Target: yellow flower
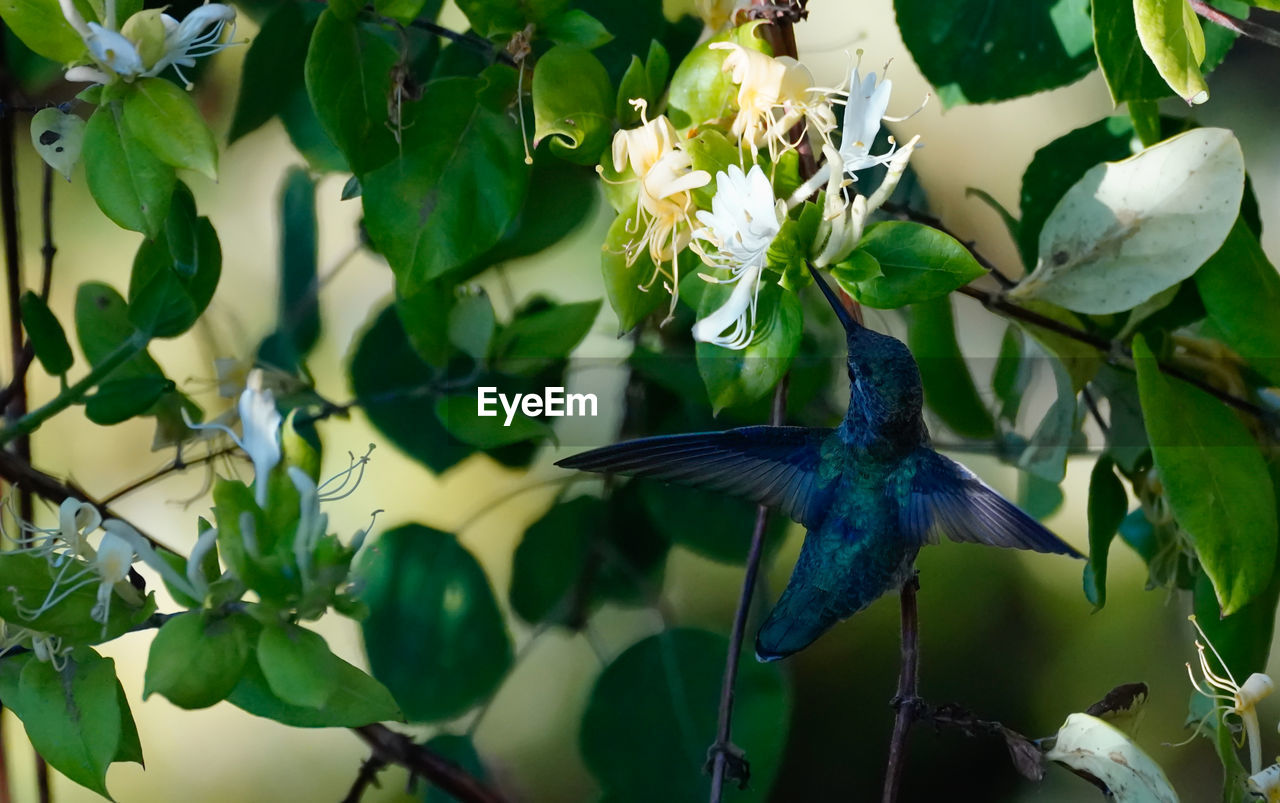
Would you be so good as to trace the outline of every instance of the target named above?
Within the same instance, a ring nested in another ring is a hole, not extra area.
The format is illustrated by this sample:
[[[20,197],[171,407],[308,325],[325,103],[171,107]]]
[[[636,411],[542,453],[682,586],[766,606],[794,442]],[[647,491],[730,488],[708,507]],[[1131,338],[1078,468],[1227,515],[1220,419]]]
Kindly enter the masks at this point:
[[[790,131],[798,123],[804,121],[806,133],[812,133],[824,143],[830,143],[830,133],[838,125],[828,102],[827,92],[814,87],[812,75],[805,66],[791,57],[775,57],[729,42],[711,44],[710,49],[727,51],[722,68],[739,88],[736,98],[738,109],[731,131],[755,152],[762,144],[769,147],[771,156],[776,158],[779,145],[782,149],[793,148],[799,143],[789,140]]]

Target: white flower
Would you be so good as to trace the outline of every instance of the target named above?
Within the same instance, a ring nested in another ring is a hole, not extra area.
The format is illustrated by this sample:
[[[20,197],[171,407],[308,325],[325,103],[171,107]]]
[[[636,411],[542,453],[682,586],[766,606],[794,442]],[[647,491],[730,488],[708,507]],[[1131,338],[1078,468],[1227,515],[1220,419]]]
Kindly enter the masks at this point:
[[[111,531],[107,531],[100,544],[93,562],[94,570],[98,576],[97,601],[91,613],[91,618],[103,624],[104,636],[109,615],[111,601],[117,584],[124,582],[127,578],[135,556],[132,546],[128,541]]]
[[[887,78],[877,85],[874,71],[864,79],[860,79],[857,68],[852,72],[850,88],[845,107],[841,143],[839,151],[843,164],[843,171],[848,174],[887,162],[893,156],[894,148],[883,154],[872,156],[870,151],[887,110],[892,84]]]
[[[197,430],[217,430],[225,433],[248,455],[254,466],[255,474],[254,482],[255,500],[259,506],[265,506],[268,475],[281,459],[280,432],[282,418],[276,407],[273,393],[264,387],[263,372],[257,368],[249,373],[247,383],[237,402],[237,408],[241,422],[242,435],[238,436],[225,424],[214,422],[199,424],[192,422],[184,407],[182,414],[188,427]]]
[[[299,517],[293,547],[294,555],[303,584],[304,591],[308,589],[313,576],[312,558],[321,538],[326,535],[328,520],[326,515],[320,511],[320,499],[316,484],[306,472],[299,468],[290,466],[287,470],[288,476],[300,496]]]
[[[1248,778],[1248,786],[1250,790],[1261,797],[1268,803],[1280,803],[1280,764],[1273,764],[1254,774]]]
[[[1272,694],[1275,688],[1273,681],[1267,674],[1254,673],[1248,677],[1243,685],[1237,684],[1230,670],[1197,622],[1194,615],[1190,620],[1205,642],[1195,641],[1203,680],[1197,681],[1188,662],[1186,666],[1193,687],[1215,705],[1201,722],[1215,712],[1221,712],[1223,716],[1236,715],[1243,725],[1244,737],[1250,752],[1250,772],[1255,776],[1262,774],[1260,730],[1256,704]],[[1211,667],[1207,658],[1205,647],[1206,643],[1225,672],[1226,677],[1217,674]]]
[[[775,199],[771,184],[760,166],[755,164],[746,175],[738,165],[730,165],[726,171],[718,173],[711,211],[697,211],[697,219],[705,226],[693,234],[695,238],[708,241],[715,247],[715,254],[703,253],[703,258],[710,266],[730,269],[731,277],[722,280],[708,279],[722,283],[735,282],[735,286],[728,300],[719,308],[695,324],[692,331],[694,339],[733,349],[744,349],[751,341],[754,329],[758,294],[769,248],[786,218],[785,202]]]
[[[234,39],[236,13],[230,6],[217,3],[205,3],[180,21],[153,8],[137,12],[121,26],[117,26],[115,0],[106,0],[102,22],[86,22],[72,0],[59,0],[64,18],[84,41],[94,65],[76,65],[67,70],[65,79],[77,82],[108,83],[117,76],[129,82],[140,77],[155,76],[172,66],[189,89],[191,85],[181,68],[194,66],[196,59],[213,54],[236,43],[223,40],[223,32],[229,25],[232,31],[227,40]]]
[[[792,58],[784,56],[774,58],[758,51],[729,42],[719,42],[709,45],[710,49],[728,51],[721,67],[738,87],[736,99],[738,110],[730,131],[755,153],[760,145],[767,144],[772,157],[776,158],[779,144],[785,149],[795,147],[798,143],[789,141],[791,129],[802,120],[806,122],[806,131],[812,132],[825,143],[836,124],[828,100],[828,92],[814,87],[812,75],[804,65]]]

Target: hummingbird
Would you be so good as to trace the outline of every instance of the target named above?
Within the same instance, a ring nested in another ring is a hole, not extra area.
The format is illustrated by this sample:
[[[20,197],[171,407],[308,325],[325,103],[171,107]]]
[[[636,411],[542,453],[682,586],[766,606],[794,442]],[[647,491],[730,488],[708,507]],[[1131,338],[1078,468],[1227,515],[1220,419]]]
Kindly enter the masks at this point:
[[[809,270],[846,331],[851,392],[847,413],[838,428],[751,426],[721,431],[642,438],[584,452],[556,463],[566,468],[658,479],[721,492],[777,509],[808,530],[788,585],[758,632],[754,651],[761,662],[782,659],[810,645],[837,622],[848,618],[912,576],[918,549],[946,534],[952,540],[1085,557],[993,489],[963,465],[934,450],[922,414],[923,391],[919,369],[909,349],[898,339],[873,331],[858,323],[811,264]]]

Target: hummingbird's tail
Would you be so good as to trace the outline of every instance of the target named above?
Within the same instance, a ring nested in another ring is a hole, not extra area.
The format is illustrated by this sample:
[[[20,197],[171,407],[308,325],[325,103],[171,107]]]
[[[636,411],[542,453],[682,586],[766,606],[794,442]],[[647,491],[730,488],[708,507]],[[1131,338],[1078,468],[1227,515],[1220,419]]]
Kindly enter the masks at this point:
[[[788,587],[757,634],[755,650],[757,659],[763,663],[787,657],[807,647],[842,618],[830,605],[829,593],[816,586],[799,585],[793,582]]]

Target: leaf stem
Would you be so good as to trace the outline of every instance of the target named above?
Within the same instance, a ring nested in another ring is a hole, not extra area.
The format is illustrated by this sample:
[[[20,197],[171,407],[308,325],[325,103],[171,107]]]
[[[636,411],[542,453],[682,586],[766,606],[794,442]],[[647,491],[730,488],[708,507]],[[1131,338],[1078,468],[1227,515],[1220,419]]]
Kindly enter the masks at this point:
[[[0,446],[5,445],[17,438],[32,433],[48,419],[70,406],[82,400],[85,394],[108,376],[118,367],[144,350],[149,342],[149,336],[139,331],[135,331],[79,381],[65,389],[43,406],[23,416],[13,424],[0,431]]]
[[[1262,25],[1229,15],[1215,8],[1202,0],[1190,0],[1191,7],[1201,17],[1239,35],[1259,41],[1270,46],[1280,48],[1280,32]]]

